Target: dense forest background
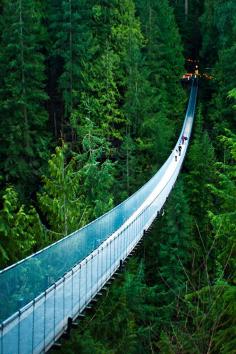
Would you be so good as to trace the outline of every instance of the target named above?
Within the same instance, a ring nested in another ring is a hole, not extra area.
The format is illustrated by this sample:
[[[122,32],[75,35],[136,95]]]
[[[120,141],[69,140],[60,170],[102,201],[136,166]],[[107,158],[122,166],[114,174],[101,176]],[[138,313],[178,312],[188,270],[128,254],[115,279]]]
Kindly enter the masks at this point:
[[[42,248],[75,230],[102,214],[128,196],[151,177],[170,153],[183,120],[189,90],[180,84],[186,58],[198,60],[201,74],[197,116],[193,136],[185,166],[161,218],[157,220],[136,256],[131,260],[120,278],[114,282],[107,295],[98,304],[95,312],[88,316],[73,334],[72,341],[63,346],[63,353],[200,353],[235,353],[236,303],[235,277],[236,195],[236,122],[235,113],[236,83],[236,3],[232,0],[161,0],[50,0],[0,0],[0,137],[0,199],[0,268],[4,267]]]

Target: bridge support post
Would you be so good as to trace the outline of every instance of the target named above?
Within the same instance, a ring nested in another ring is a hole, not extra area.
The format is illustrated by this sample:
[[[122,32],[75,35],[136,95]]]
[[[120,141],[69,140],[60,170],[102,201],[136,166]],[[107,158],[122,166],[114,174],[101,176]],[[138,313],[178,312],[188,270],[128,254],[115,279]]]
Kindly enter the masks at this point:
[[[63,335],[64,338],[68,339],[70,338],[71,330],[73,326],[73,319],[70,317],[68,317],[67,322],[67,326],[66,330]]]
[[[71,332],[72,328],[76,328],[78,325],[78,323],[74,322],[73,323],[73,319],[72,317],[68,317],[67,321],[67,325],[66,332],[64,334],[67,339],[71,338],[70,337]]]

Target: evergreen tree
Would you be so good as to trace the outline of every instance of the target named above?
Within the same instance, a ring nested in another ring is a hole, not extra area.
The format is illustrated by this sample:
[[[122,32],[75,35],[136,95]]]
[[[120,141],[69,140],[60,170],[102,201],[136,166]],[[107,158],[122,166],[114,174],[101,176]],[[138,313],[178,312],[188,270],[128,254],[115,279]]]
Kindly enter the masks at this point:
[[[188,195],[191,202],[191,213],[194,217],[195,221],[200,233],[203,233],[203,238],[209,234],[209,222],[207,214],[209,210],[213,208],[213,201],[212,197],[208,192],[208,183],[214,182],[215,170],[215,159],[213,146],[207,132],[203,128],[202,113],[200,108],[197,116],[193,142],[191,143],[186,165],[188,170],[186,177]]]
[[[118,91],[114,76],[114,71],[117,64],[117,57],[109,48],[94,62],[84,64],[83,75],[83,89],[80,94],[81,99],[76,111],[76,115],[72,115],[72,123],[78,133],[80,123],[79,120],[84,121],[87,119],[91,120],[95,125],[101,129],[102,136],[104,137],[114,145],[114,141],[120,141],[121,137],[121,133],[118,129],[118,124],[124,120],[118,106],[119,96],[120,96]]]
[[[51,229],[54,235],[54,241],[62,237],[84,225],[88,220],[86,216],[86,205],[84,202],[84,196],[80,191],[80,175],[78,171],[76,171],[76,166],[77,166],[75,157],[67,157],[68,149],[66,145],[61,146],[63,147],[57,147],[55,152],[49,161],[49,171],[48,176],[43,176],[43,186],[42,190],[38,195],[38,199],[41,210],[46,216]]]
[[[0,211],[0,266],[1,268],[11,264],[27,256],[35,250],[35,246],[38,246],[44,237],[44,231],[38,215],[32,206],[28,211],[25,206],[20,204],[19,197],[13,187],[7,187],[4,192],[2,198],[2,208]]]
[[[211,245],[205,244],[206,252],[205,260],[202,265],[197,270],[198,278],[207,273],[207,279],[199,289],[193,289],[193,291],[185,296],[183,309],[186,315],[184,323],[179,322],[175,325],[170,333],[165,333],[159,342],[159,347],[162,353],[174,353],[181,349],[183,352],[200,354],[204,352],[215,353],[234,353],[235,349],[235,317],[236,311],[234,297],[235,299],[235,276],[236,272],[235,251],[235,238],[236,234],[235,221],[235,168],[234,163],[236,156],[235,152],[236,142],[236,138],[232,133],[228,132],[228,136],[220,138],[222,142],[229,151],[228,159],[223,163],[216,163],[217,172],[215,181],[208,186],[215,198],[215,206],[211,205],[211,211],[209,211],[209,215],[213,228],[211,235],[212,240]],[[211,263],[213,263],[213,269],[209,268],[207,258],[211,258]],[[209,237],[209,232],[205,235]]]
[[[49,174],[43,178],[43,186],[42,190],[38,195],[40,207],[50,226],[51,233],[55,240],[74,231],[112,208],[113,204],[113,197],[111,192],[111,188],[113,183],[112,170],[112,164],[105,156],[103,140],[99,136],[95,136],[92,123],[89,120],[85,125],[80,127],[81,129],[83,152],[80,154],[70,152],[67,146],[63,144],[62,147],[57,147],[55,153],[49,161]]]
[[[44,73],[44,57],[42,53],[42,46],[45,36],[45,30],[42,24],[42,9],[38,2],[33,0],[23,0],[13,1],[4,1],[2,20],[3,31],[1,37],[0,69],[2,74],[0,93],[0,110],[1,116],[0,129],[2,138],[0,147],[1,155],[0,167],[6,181],[10,181],[22,187],[34,184],[39,173],[40,168],[47,157],[48,142],[47,121],[47,114],[44,107],[47,96],[44,91],[44,82],[45,78]]]
[[[145,111],[142,105],[142,97],[148,85],[146,78],[146,74],[141,50],[144,45],[144,39],[141,30],[140,21],[135,15],[135,8],[133,0],[127,0],[125,1],[120,1],[117,7],[118,8],[117,15],[112,28],[112,43],[113,51],[119,55],[119,66],[117,72],[118,89],[121,94],[121,110],[124,116],[125,120],[119,127],[122,133],[122,140],[121,145],[118,151],[118,157],[119,163],[118,167],[119,183],[119,190],[124,181],[124,186],[121,187],[124,192],[121,197],[122,200],[138,188],[145,178],[143,175],[138,178],[139,174],[138,157],[137,159],[138,147],[137,140],[140,134],[140,126],[145,118]]]
[[[172,8],[169,6],[168,1],[163,1],[161,4],[154,1],[145,1],[139,0],[137,5],[139,10],[143,26],[145,37],[147,40],[147,45],[145,53],[146,57],[146,62],[149,72],[149,79],[152,84],[156,97],[160,95],[159,102],[162,102],[161,98],[167,99],[166,108],[167,117],[175,124],[179,117],[179,113],[183,110],[184,96],[183,91],[179,84],[179,80],[183,71],[184,60],[182,52],[183,50],[179,33],[176,24]],[[158,103],[154,108],[158,111]]]
[[[153,1],[146,1],[138,0],[137,5],[141,20],[144,34],[147,44],[143,50],[145,61],[145,65],[149,86],[145,87],[145,91],[142,97],[142,105],[145,110],[144,118],[141,124],[140,133],[138,138],[139,146],[139,150],[144,161],[141,160],[142,171],[146,171],[150,176],[163,162],[170,152],[171,142],[176,131],[176,128],[180,126],[179,115],[183,108],[184,99],[184,94],[179,84],[179,79],[183,71],[183,61],[182,49],[179,35],[172,10],[166,0],[160,4]]]
[[[112,189],[114,184],[114,163],[109,158],[110,150],[110,146],[102,136],[101,130],[95,126],[90,119],[82,120],[79,130],[79,137],[81,138],[83,151],[78,155],[79,171],[82,182],[82,190],[85,197],[85,205],[87,205],[88,220],[97,218],[109,210],[112,209],[114,196]]]
[[[80,93],[82,89],[82,69],[83,63],[89,62],[96,52],[97,48],[92,36],[91,27],[91,6],[85,0],[62,0],[59,6],[55,5],[51,8],[52,13],[50,17],[52,21],[50,28],[50,32],[53,42],[53,48],[51,52],[51,60],[55,61],[61,58],[61,73],[58,78],[58,83],[56,82],[58,89],[62,94],[63,110],[61,113],[61,133],[68,139],[73,141],[77,140],[70,121],[70,116],[74,109],[76,109],[80,98]],[[55,6],[57,11],[55,16],[54,10]]]
[[[189,276],[191,279],[191,268],[196,246],[191,234],[191,220],[188,203],[184,194],[183,186],[181,182],[178,182],[169,200],[162,222],[161,232],[159,238],[159,250],[157,255],[158,263],[158,273],[156,274],[155,281],[157,285],[158,308],[159,318],[159,325],[162,329],[170,327],[171,321],[175,318],[180,316],[181,300],[191,284],[189,284]]]
[[[185,51],[185,57],[188,58],[197,59],[199,55],[199,51],[201,47],[201,38],[202,40],[200,29],[200,22],[199,20],[202,13],[205,0],[170,0],[170,4],[173,6],[175,13],[177,23],[179,27],[180,32]]]
[[[234,39],[236,35],[236,27],[235,23],[236,9],[235,1],[223,1],[217,3],[211,0],[206,0],[205,3],[204,13],[201,19],[203,40],[202,52],[202,56],[207,58],[207,65],[212,67],[212,74],[215,80],[214,79],[212,86],[213,94],[209,105],[207,117],[213,138],[216,141],[218,135],[222,134],[222,132],[226,127],[234,130],[235,122],[234,114],[230,100],[227,93],[235,87],[236,66],[234,61],[231,60],[235,55],[236,47]],[[217,149],[218,154],[222,153]],[[211,47],[211,53],[208,53]],[[219,146],[216,143],[216,148]]]
[[[236,242],[235,243],[236,233],[235,211],[236,189],[236,169],[235,165],[236,157],[236,136],[230,132],[228,132],[228,136],[221,137],[221,143],[225,145],[226,148],[230,153],[227,160],[222,163],[217,163],[217,180],[215,184],[211,184],[210,188],[217,200],[217,208],[214,208],[210,215],[214,230],[217,246],[217,263],[221,270],[221,276],[227,281],[233,285],[235,281],[236,271],[235,250]]]

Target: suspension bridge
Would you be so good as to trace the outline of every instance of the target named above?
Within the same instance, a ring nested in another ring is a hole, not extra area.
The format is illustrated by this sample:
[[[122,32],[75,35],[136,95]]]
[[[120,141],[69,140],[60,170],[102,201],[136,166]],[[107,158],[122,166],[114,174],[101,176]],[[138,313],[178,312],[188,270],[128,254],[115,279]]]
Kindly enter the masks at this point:
[[[193,123],[196,103],[198,85],[197,80],[193,78],[187,110],[181,133],[172,152],[166,161],[154,176],[134,194],[113,209],[89,224],[48,247],[5,269],[0,272],[0,354],[18,354],[43,353],[50,349],[67,329],[72,320],[76,319],[96,296],[134,249],[160,212],[176,181],[186,154]],[[177,153],[180,144],[182,148],[181,154]],[[182,136],[188,138],[183,141]]]

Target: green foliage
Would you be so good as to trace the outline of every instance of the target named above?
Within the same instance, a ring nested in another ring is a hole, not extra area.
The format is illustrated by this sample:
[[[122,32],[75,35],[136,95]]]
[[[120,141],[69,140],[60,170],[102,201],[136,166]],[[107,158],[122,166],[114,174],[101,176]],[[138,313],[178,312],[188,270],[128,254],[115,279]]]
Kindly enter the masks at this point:
[[[230,153],[228,159],[223,163],[217,163],[217,183],[213,185],[210,185],[210,189],[217,199],[218,203],[218,207],[214,211],[209,214],[213,225],[218,248],[218,260],[221,265],[221,268],[225,277],[229,282],[234,283],[236,280],[236,263],[235,259],[236,233],[236,214],[235,210],[236,190],[236,169],[235,165],[236,159],[236,135],[228,132],[228,136],[221,137],[221,144],[223,144]]]
[[[189,197],[191,201],[191,212],[195,219],[195,222],[201,233],[203,233],[203,238],[209,231],[209,223],[207,213],[213,206],[213,198],[208,192],[208,184],[214,182],[215,174],[215,158],[213,146],[206,130],[203,129],[202,116],[201,108],[197,115],[194,139],[190,146],[190,150],[187,161],[188,174],[186,176],[187,189]]]
[[[86,86],[81,93],[81,100],[76,111],[77,115],[72,118],[73,125],[78,133],[80,122],[76,119],[79,118],[82,122],[87,118],[91,120],[94,124],[100,128],[103,135],[108,141],[121,140],[121,133],[118,129],[118,126],[124,119],[118,107],[119,96],[120,97],[115,80],[114,75],[115,68],[117,67],[117,55],[108,48],[101,56],[100,58],[97,58],[96,62],[85,64],[83,72],[83,85]]]
[[[158,347],[160,351],[160,353],[165,354],[175,354],[176,352],[176,351],[171,342],[171,340],[165,332],[161,332],[160,339],[158,343]]]
[[[152,1],[137,1],[137,6],[140,16],[145,40],[147,44],[143,49],[144,57],[144,76],[145,80],[143,86],[145,88],[142,97],[142,110],[144,119],[140,123],[140,131],[137,137],[138,147],[138,152],[141,156],[138,164],[143,174],[149,177],[163,162],[168,155],[171,147],[171,142],[179,124],[179,115],[182,110],[185,99],[184,93],[179,84],[179,79],[183,71],[183,65],[184,61],[182,51],[182,46],[172,10],[167,1],[159,3]]]
[[[79,171],[82,183],[82,190],[85,197],[85,205],[87,205],[88,220],[94,219],[105,213],[113,207],[113,195],[112,188],[114,184],[114,163],[109,158],[110,150],[110,146],[102,136],[101,130],[94,125],[90,119],[85,119],[81,124],[79,128],[80,134],[82,141],[83,152],[77,156],[79,164]]]
[[[236,69],[236,64],[232,59],[236,54],[236,47],[235,43],[236,29],[235,21],[236,11],[236,6],[235,2],[231,0],[229,1],[224,0],[220,2],[216,2],[211,0],[206,0],[204,12],[201,21],[202,25],[203,41],[202,54],[207,60],[207,66],[211,66],[213,70],[212,71],[215,79],[212,84],[213,94],[211,101],[209,103],[208,114],[207,118],[212,128],[212,135],[215,141],[217,141],[217,136],[222,134],[222,131],[226,128],[234,129],[235,123],[235,115],[230,101],[228,97],[228,92],[234,89],[235,85]]]
[[[45,72],[44,57],[42,53],[42,47],[45,37],[45,30],[42,24],[42,9],[38,2],[33,0],[27,0],[11,1],[4,1],[1,26],[4,30],[1,35],[0,58],[1,81],[0,94],[0,112],[1,116],[0,125],[0,130],[2,139],[0,147],[1,157],[0,167],[5,181],[9,181],[21,187],[34,184],[44,161],[47,157],[48,141],[48,134],[46,130],[47,118],[47,113],[44,107],[47,96],[44,89]]]
[[[13,263],[29,255],[34,249],[36,242],[42,237],[44,232],[36,210],[32,207],[28,210],[20,203],[18,195],[13,187],[7,187],[4,192],[2,198],[2,208],[0,211],[0,266],[3,267]]]
[[[186,321],[183,324],[179,323],[173,326],[172,333],[164,333],[161,337],[159,344],[162,353],[176,353],[178,352],[191,354],[200,353],[210,353],[215,354],[219,353],[226,354],[233,354],[235,351],[235,310],[236,312],[234,297],[235,299],[235,291],[234,287],[223,284],[204,287],[198,291],[186,295],[185,300]]]
[[[218,322],[218,327],[215,335],[213,340],[214,342],[214,348],[215,352],[220,352],[224,354],[234,353],[236,345],[235,333],[236,325],[236,306],[235,304],[236,290],[234,286],[224,286],[220,294],[218,293],[220,296],[222,293],[222,297],[218,296],[216,299],[216,303],[219,302],[219,308],[215,310],[214,317],[218,318],[220,313],[220,318]]]
[[[86,211],[86,206],[84,203],[85,196],[80,192],[80,175],[78,171],[76,171],[76,158],[72,156],[67,163],[66,154],[69,152],[67,147],[64,143],[62,147],[57,147],[55,152],[49,161],[49,171],[48,176],[43,176],[43,189],[38,195],[39,204],[42,211],[46,216],[52,230],[55,234],[56,240],[64,236],[85,224],[87,220]]]
[[[199,19],[203,11],[205,0],[168,0],[174,9],[177,23],[178,25],[184,47],[185,51],[184,49],[185,58],[191,58],[198,59],[199,51],[201,47],[202,38],[200,28],[200,23]]]
[[[71,125],[70,116],[74,109],[76,109],[80,101],[80,96],[83,85],[81,81],[83,80],[83,64],[89,62],[96,52],[97,48],[96,41],[93,39],[91,27],[91,5],[83,0],[62,0],[59,4],[49,5],[50,9],[50,34],[53,42],[53,46],[51,52],[51,58],[57,62],[61,59],[61,66],[59,70],[58,82],[54,83],[58,85],[58,89],[62,96],[63,106],[61,121],[61,128],[64,136],[71,140],[75,140],[75,134]]]
[[[181,299],[190,285],[188,281],[191,276],[191,268],[196,246],[191,234],[191,220],[189,208],[183,188],[183,185],[180,181],[175,188],[168,202],[166,210],[161,222],[158,238],[157,266],[158,272],[153,275],[157,285],[159,312],[159,321],[160,328],[168,328],[174,316],[178,318],[179,314],[179,308],[181,304]]]
[[[91,121],[87,120],[80,128],[81,129],[83,152],[80,154],[70,152],[67,145],[63,144],[62,147],[57,147],[55,152],[49,161],[49,174],[43,178],[43,186],[42,190],[38,195],[39,205],[49,224],[55,240],[74,231],[113,207],[113,197],[111,191],[113,180],[112,174],[113,170],[113,165],[105,156],[104,140],[98,136],[99,132],[96,132]]]
[[[179,116],[179,112],[183,109],[183,105],[185,97],[183,92],[179,84],[179,80],[183,71],[184,60],[182,52],[183,50],[180,38],[172,10],[167,1],[163,1],[160,3],[153,1],[139,1],[138,7],[143,26],[146,40],[147,38],[146,59],[146,63],[149,73],[149,79],[152,84],[154,90],[154,96],[157,96],[163,92],[167,93],[168,91],[166,106],[168,118],[175,123]],[[154,108],[158,109],[158,105]]]

